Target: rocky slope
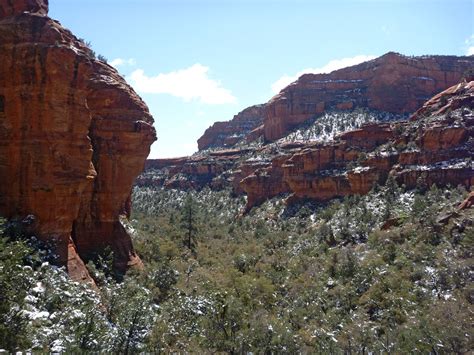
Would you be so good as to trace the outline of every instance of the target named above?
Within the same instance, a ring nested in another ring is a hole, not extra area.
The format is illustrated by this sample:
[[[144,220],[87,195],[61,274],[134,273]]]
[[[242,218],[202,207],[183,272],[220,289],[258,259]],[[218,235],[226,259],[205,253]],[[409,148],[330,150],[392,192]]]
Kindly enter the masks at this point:
[[[243,139],[263,123],[264,111],[264,105],[256,105],[247,108],[236,115],[234,117],[231,121],[217,122],[215,123],[204,132],[203,136],[198,139],[198,146],[199,150],[215,147],[229,147],[234,145]]]
[[[130,192],[134,179],[142,169],[151,144],[156,138],[153,121],[146,105],[111,66],[95,59],[93,52],[81,41],[57,22],[47,17],[48,0],[0,0],[0,175],[2,182],[0,189],[0,214],[11,219],[21,220],[30,215],[28,228],[42,239],[53,242],[63,264],[75,280],[89,279],[82,260],[109,246],[115,251],[115,265],[122,270],[128,265],[141,264],[133,249],[130,238],[119,219],[120,214],[127,214]]]
[[[146,161],[145,170],[136,180],[137,186],[163,186],[167,188],[188,189],[199,189],[205,186],[210,186],[214,188],[221,188],[225,186],[232,169],[244,155],[251,150],[246,149],[229,149],[212,151],[207,154],[188,157],[165,159],[150,159]]]

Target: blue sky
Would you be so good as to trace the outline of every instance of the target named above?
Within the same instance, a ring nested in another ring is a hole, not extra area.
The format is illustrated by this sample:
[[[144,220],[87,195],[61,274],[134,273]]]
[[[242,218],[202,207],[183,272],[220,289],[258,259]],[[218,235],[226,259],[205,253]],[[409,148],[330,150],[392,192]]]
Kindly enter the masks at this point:
[[[93,49],[114,64],[146,102],[155,118],[158,140],[152,147],[150,158],[184,156],[197,151],[196,141],[213,122],[229,120],[237,113],[248,106],[268,101],[278,89],[295,79],[302,71],[325,72],[393,51],[408,55],[439,54],[463,55],[474,54],[473,0],[368,0],[362,1],[266,0],[50,0],[50,16],[92,44]]]

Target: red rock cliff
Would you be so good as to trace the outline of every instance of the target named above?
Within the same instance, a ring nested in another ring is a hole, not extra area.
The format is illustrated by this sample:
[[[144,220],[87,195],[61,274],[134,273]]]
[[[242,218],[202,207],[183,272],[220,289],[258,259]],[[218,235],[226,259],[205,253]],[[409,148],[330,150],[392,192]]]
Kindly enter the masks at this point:
[[[385,55],[368,62],[335,71],[328,74],[305,74],[292,84],[286,87],[266,104],[264,123],[264,136],[267,141],[273,141],[284,136],[293,128],[317,114],[329,109],[351,109],[355,107],[366,107],[377,110],[394,113],[411,113],[418,109],[425,101],[435,94],[457,83],[466,71],[474,67],[474,57],[436,56],[409,57],[391,52]]]
[[[223,147],[232,146],[244,138],[249,133],[262,124],[264,115],[264,105],[255,105],[245,109],[236,115],[234,117],[231,121],[217,122],[207,129],[204,133],[198,140],[198,148],[201,150],[211,147]]]
[[[468,188],[474,184],[474,172],[472,162],[474,154],[474,81],[464,82],[447,89],[430,100],[407,122],[369,124],[360,129],[341,134],[334,142],[310,144],[288,157],[278,156],[273,159],[271,165],[257,170],[240,181],[241,188],[248,194],[247,210],[264,201],[283,192],[292,194],[290,201],[308,198],[323,201],[342,196],[368,193],[375,183],[384,183],[388,176],[394,177],[400,184],[410,188],[435,184],[439,186],[449,184],[453,186],[460,184]]]
[[[166,159],[151,159],[146,161],[145,170],[137,179],[135,183],[139,186],[162,186],[166,188],[189,189],[199,189],[205,186],[210,186],[216,188],[224,187],[223,186],[227,177],[225,173],[232,169],[238,161],[248,150],[230,149],[224,150],[208,152],[204,155],[199,155],[187,157]]]
[[[0,0],[0,180],[0,214],[9,218],[21,218],[32,213],[36,218],[35,231],[42,240],[54,241],[60,260],[75,280],[89,279],[82,260],[109,245],[114,251],[116,266],[123,271],[128,265],[141,263],[135,253],[129,236],[120,222],[119,216],[127,213],[127,204],[134,179],[142,169],[151,144],[156,138],[152,117],[144,103],[111,66],[94,59],[91,50],[57,22],[47,17],[48,0]]]

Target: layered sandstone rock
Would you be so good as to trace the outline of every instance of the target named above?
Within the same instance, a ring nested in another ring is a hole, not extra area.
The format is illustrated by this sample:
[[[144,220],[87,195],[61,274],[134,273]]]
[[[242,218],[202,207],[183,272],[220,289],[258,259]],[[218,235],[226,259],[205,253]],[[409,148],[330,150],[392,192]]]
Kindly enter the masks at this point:
[[[164,186],[165,188],[188,189],[200,189],[207,185],[216,188],[220,188],[224,186],[228,177],[225,173],[234,167],[242,156],[246,154],[250,150],[240,149],[228,149],[211,152],[205,155],[198,155],[189,157],[165,159],[152,159],[147,161],[144,173],[137,178],[136,183],[139,186]]]
[[[291,201],[309,198],[323,201],[338,197],[357,194],[367,194],[376,183],[384,183],[388,176],[393,176],[399,183],[407,188],[428,187],[433,184],[454,186],[461,184],[468,188],[474,184],[474,172],[472,162],[474,154],[474,82],[463,82],[445,91],[426,103],[411,121],[388,124],[371,124],[354,131],[342,134],[333,142],[309,145],[294,154],[288,159],[275,158],[270,166],[256,171],[241,181],[241,187],[248,195],[247,210],[269,198],[283,192],[291,193]],[[442,101],[442,111],[438,108]]]
[[[474,57],[436,56],[408,57],[392,52],[374,60],[326,74],[306,74],[302,76],[295,82],[285,88],[265,105],[264,136],[267,141],[273,141],[284,136],[291,130],[308,119],[329,109],[352,109],[356,107],[365,107],[376,110],[394,113],[411,113],[418,109],[425,101],[435,94],[459,82],[465,72],[474,67]]]
[[[222,122],[216,122],[204,132],[203,136],[198,139],[198,148],[201,150],[212,147],[229,147],[234,145],[243,139],[256,128],[262,124],[264,115],[264,105],[255,105],[250,107],[249,107],[234,116],[233,120]]]
[[[134,252],[130,238],[119,220],[119,215],[127,213],[130,192],[134,179],[142,169],[151,144],[156,138],[151,116],[145,104],[111,66],[94,59],[91,50],[57,22],[47,17],[47,0],[0,0],[0,173],[2,183],[0,190],[0,213],[10,219],[32,214],[36,216],[35,233],[44,240],[53,242],[60,257],[61,264],[66,265],[71,276],[77,280],[89,278],[81,258],[87,258],[109,245],[114,250],[116,266],[123,271],[128,265],[141,263]]]
[[[469,107],[472,103],[472,99],[471,95],[474,83],[474,76],[471,81],[465,80],[437,94],[429,100],[410,117],[411,120],[416,120],[430,115],[434,116],[443,114],[461,107],[465,106]]]
[[[383,184],[390,174],[408,188],[444,184],[471,186],[473,181],[472,167],[468,159],[473,156],[473,82],[463,82],[448,89],[425,104],[408,122],[370,123],[358,129],[340,134],[334,141],[310,143],[296,142],[274,143],[252,150],[229,150],[227,155],[220,152],[210,153],[169,162],[148,163],[155,166],[160,173],[151,172],[152,184],[172,188],[187,189],[208,186],[216,188],[231,187],[235,194],[245,193],[247,197],[247,210],[275,196],[282,194],[292,195],[288,202],[308,198],[322,201],[354,194],[366,194],[376,183]]]

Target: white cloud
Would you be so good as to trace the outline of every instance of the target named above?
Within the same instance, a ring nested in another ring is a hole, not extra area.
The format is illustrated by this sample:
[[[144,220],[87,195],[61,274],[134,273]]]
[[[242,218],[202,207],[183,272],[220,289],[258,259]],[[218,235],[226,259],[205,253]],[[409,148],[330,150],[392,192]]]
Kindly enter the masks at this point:
[[[121,58],[116,58],[110,62],[110,65],[116,68],[118,68],[119,66],[130,65],[128,66],[133,66],[137,63],[136,62],[134,58],[125,59]]]
[[[473,33],[470,37],[465,40],[466,48],[466,55],[474,55],[474,35]]]
[[[381,31],[386,35],[390,35],[391,33],[390,28],[384,25],[381,27]]]
[[[198,63],[187,68],[167,73],[161,73],[154,77],[147,76],[142,69],[138,69],[131,73],[127,79],[138,92],[160,94],[169,94],[183,99],[189,101],[196,99],[205,104],[221,104],[236,103],[236,99],[229,90],[222,87],[220,82],[212,79],[208,77],[209,68]]]
[[[358,55],[350,58],[346,58],[331,60],[325,65],[319,68],[308,68],[300,71],[294,75],[285,75],[280,78],[275,82],[271,85],[272,92],[276,94],[285,87],[291,83],[297,80],[301,75],[309,73],[317,74],[324,73],[329,73],[335,70],[354,65],[377,58],[371,55]]]

